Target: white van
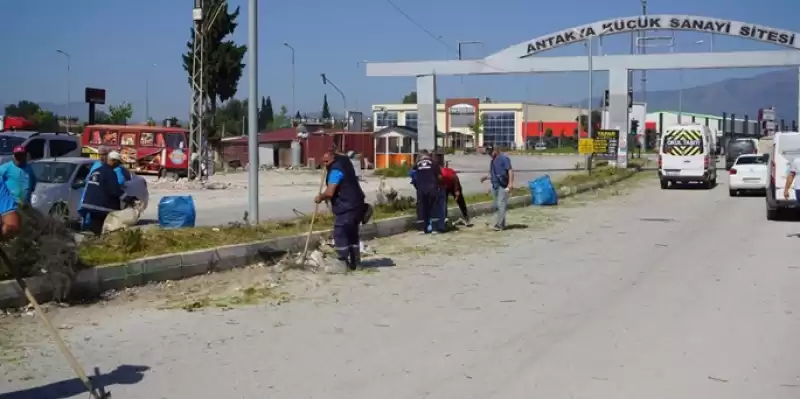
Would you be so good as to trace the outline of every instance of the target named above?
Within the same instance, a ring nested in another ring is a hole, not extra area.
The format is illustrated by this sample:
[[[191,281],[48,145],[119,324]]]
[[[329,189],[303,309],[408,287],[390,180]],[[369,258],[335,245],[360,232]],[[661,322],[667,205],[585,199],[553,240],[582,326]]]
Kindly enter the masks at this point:
[[[658,167],[661,188],[665,189],[678,183],[698,182],[708,189],[713,188],[716,184],[717,173],[714,143],[716,139],[711,137],[713,133],[709,127],[699,124],[673,126],[666,129],[662,135],[659,146]]]
[[[800,207],[793,188],[789,189],[789,198],[785,200],[783,195],[786,181],[791,163],[796,157],[800,157],[800,133],[796,132],[776,132],[772,139],[772,146],[768,154],[769,176],[766,193],[766,215],[768,220],[775,220],[781,217],[783,212],[788,209],[797,209]]]

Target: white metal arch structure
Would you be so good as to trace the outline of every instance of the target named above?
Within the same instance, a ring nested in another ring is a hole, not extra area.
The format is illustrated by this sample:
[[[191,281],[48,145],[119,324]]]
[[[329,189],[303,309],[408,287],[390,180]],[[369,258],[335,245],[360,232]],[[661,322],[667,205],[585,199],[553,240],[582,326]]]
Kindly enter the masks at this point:
[[[458,60],[379,63],[367,63],[367,76],[417,76],[418,122],[419,149],[435,149],[436,115],[436,88],[435,75],[482,75],[547,72],[589,71],[589,60],[583,56],[557,57],[532,57],[547,50],[596,37],[636,31],[661,30],[687,30],[733,36],[784,46],[787,50],[734,52],[653,54],[641,55],[609,55],[593,58],[592,70],[609,72],[609,126],[628,129],[627,97],[629,70],[709,69],[714,68],[748,68],[800,66],[800,33],[736,21],[685,15],[650,15],[615,19],[597,22],[539,37],[510,47],[480,60]],[[622,137],[619,144],[621,165],[625,165],[627,161],[627,141]]]
[[[737,21],[727,20],[701,16],[683,15],[648,15],[646,16],[636,16],[606,20],[563,30],[514,45],[487,57],[487,59],[501,59],[511,57],[527,57],[549,50],[585,40],[590,37],[607,36],[639,31],[658,30],[681,30],[732,36],[783,46],[792,49],[800,49],[800,33]]]

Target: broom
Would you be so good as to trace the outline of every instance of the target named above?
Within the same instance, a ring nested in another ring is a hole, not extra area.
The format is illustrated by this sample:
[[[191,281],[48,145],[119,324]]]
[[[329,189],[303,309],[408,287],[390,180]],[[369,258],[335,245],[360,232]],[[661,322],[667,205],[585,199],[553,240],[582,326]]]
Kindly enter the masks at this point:
[[[29,301],[34,308],[36,313],[45,325],[56,342],[59,349],[75,373],[88,390],[92,398],[97,399],[104,399],[110,397],[110,394],[99,394],[93,387],[91,382],[78,362],[47,317],[36,299],[21,276],[18,269],[15,264],[11,262],[4,250],[0,248],[0,259],[14,275],[15,279]]]
[[[310,222],[306,240],[304,249],[299,263],[302,265],[305,264],[306,258],[307,260],[308,251],[313,230],[314,223],[319,210],[319,205],[318,202],[315,206]],[[322,174],[319,186],[318,194],[322,193],[325,183],[327,175],[327,169],[325,169]]]

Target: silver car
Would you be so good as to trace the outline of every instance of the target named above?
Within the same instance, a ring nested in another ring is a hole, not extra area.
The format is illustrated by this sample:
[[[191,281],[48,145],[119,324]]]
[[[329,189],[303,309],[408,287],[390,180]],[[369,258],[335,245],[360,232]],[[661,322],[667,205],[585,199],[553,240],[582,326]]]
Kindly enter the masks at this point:
[[[35,160],[30,163],[38,182],[32,195],[31,205],[40,212],[69,221],[74,221],[79,219],[77,211],[85,186],[85,181],[95,160],[81,157],[65,157]],[[126,196],[135,198],[142,202],[143,210],[147,208],[149,200],[149,192],[145,178],[131,173],[131,179],[125,186]]]

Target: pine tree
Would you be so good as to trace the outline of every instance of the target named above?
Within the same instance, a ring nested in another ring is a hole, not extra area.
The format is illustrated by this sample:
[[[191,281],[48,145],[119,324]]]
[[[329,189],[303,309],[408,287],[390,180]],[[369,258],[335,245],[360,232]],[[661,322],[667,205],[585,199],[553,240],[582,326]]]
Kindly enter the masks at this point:
[[[324,119],[330,119],[331,117],[329,106],[327,98],[327,95],[324,95],[324,100],[323,104],[321,117]]]
[[[272,103],[271,98],[267,96],[264,107],[265,109],[265,118],[266,126],[269,127],[274,121],[274,115]]]
[[[299,111],[297,111],[294,117],[297,121],[298,120],[302,119],[301,115]]]

